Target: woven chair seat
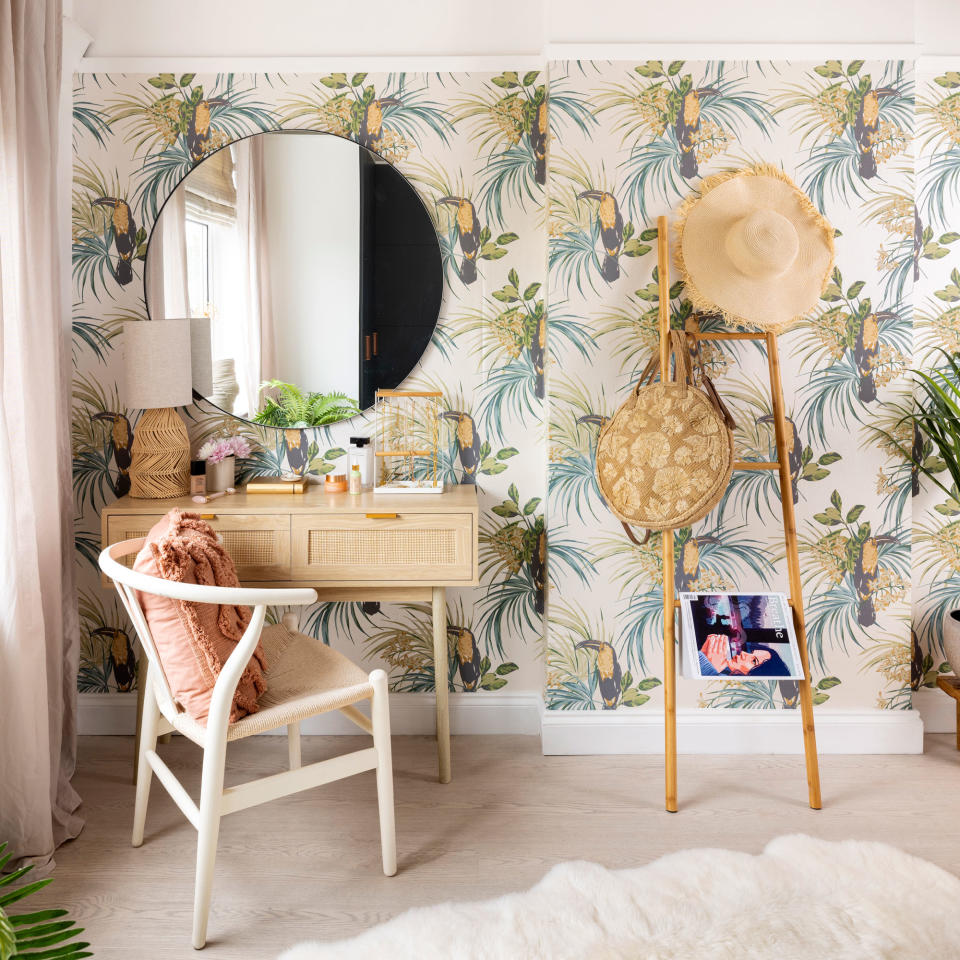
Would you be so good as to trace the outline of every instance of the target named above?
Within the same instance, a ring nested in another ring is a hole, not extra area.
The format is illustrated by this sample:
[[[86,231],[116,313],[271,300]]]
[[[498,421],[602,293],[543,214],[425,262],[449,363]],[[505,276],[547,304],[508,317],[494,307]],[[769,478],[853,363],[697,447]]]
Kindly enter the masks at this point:
[[[373,691],[368,675],[351,661],[316,638],[288,630],[285,626],[278,624],[264,627],[261,638],[267,664],[264,676],[268,687],[258,701],[260,710],[228,725],[227,740],[234,741],[371,698]],[[181,711],[170,719],[171,724],[184,735],[202,746],[207,727]]]

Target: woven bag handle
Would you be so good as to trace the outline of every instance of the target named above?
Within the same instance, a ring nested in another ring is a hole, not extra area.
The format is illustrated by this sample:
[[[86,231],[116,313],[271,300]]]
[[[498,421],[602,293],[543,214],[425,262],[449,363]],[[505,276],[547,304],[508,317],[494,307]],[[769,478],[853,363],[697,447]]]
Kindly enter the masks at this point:
[[[681,386],[680,396],[685,397],[687,384],[693,384],[693,371],[690,353],[687,343],[686,335],[683,331],[671,330],[670,334],[671,352],[674,358],[674,363],[671,373],[671,381]],[[638,395],[639,391],[648,381],[652,383],[659,366],[659,355],[654,352],[643,370],[633,390],[634,398]]]

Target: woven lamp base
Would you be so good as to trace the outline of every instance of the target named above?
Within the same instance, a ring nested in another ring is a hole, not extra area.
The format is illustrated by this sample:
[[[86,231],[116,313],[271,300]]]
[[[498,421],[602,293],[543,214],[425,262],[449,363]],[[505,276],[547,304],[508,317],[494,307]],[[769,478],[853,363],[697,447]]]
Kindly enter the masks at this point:
[[[135,498],[159,499],[183,496],[189,492],[190,441],[185,424],[174,408],[146,409],[135,427],[131,452],[130,483],[130,495]]]

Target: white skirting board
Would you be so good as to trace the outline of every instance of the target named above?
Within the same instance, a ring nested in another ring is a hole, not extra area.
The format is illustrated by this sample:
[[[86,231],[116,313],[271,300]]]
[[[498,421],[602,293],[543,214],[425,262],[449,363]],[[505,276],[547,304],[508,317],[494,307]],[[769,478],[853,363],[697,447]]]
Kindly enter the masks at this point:
[[[956,729],[956,701],[937,688],[922,688],[914,693],[912,698],[914,710],[918,712],[923,719],[925,731],[929,733],[954,733]]]
[[[450,697],[450,720],[452,734],[516,734],[537,735],[540,731],[540,715],[543,704],[538,692],[528,691],[513,693],[482,693],[474,694],[452,693]],[[83,693],[79,695],[78,730],[81,735],[133,735],[135,727],[136,699],[135,694],[115,693],[99,694]],[[400,735],[431,735],[435,733],[435,700],[432,693],[391,694],[390,705],[392,734]],[[304,735],[366,734],[337,711],[304,720],[301,729]],[[286,735],[286,727],[270,733]],[[369,714],[368,707],[361,704],[360,709]]]
[[[635,709],[566,712],[545,710],[538,692],[524,691],[512,693],[450,694],[451,729],[454,735],[485,734],[541,735],[544,755],[637,754],[663,754],[663,717],[661,712]],[[803,753],[799,711],[771,711],[682,709],[678,711],[678,746],[680,753],[697,754],[769,753],[794,754]],[[819,753],[921,753],[923,748],[924,722],[919,711],[817,711],[815,717]],[[79,734],[84,735],[132,735],[135,722],[135,697],[131,694],[80,694],[79,699]],[[394,694],[391,698],[392,732],[399,735],[432,735],[436,729],[433,694]],[[308,719],[303,725],[304,735],[362,734],[360,730],[338,713]],[[954,702],[939,694],[951,708]]]
[[[680,709],[676,712],[678,752],[682,754],[803,754],[803,745],[799,710]],[[548,755],[629,754],[662,754],[664,750],[663,712],[633,709],[605,712],[543,711],[541,715],[543,754]],[[906,754],[923,752],[923,721],[916,711],[889,711],[877,709],[857,711],[815,711],[815,718],[818,752],[822,754]]]

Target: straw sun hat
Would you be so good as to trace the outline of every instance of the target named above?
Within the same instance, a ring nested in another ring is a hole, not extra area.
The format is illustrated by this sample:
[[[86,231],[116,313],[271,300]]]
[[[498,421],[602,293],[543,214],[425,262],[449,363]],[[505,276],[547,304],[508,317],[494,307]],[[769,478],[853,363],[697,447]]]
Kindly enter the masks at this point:
[[[688,197],[680,207],[677,229],[676,261],[694,309],[705,313],[720,314],[728,322],[780,333],[814,307],[832,271],[834,256],[833,228],[792,180],[777,167],[763,164],[709,177],[702,182],[699,195]]]

